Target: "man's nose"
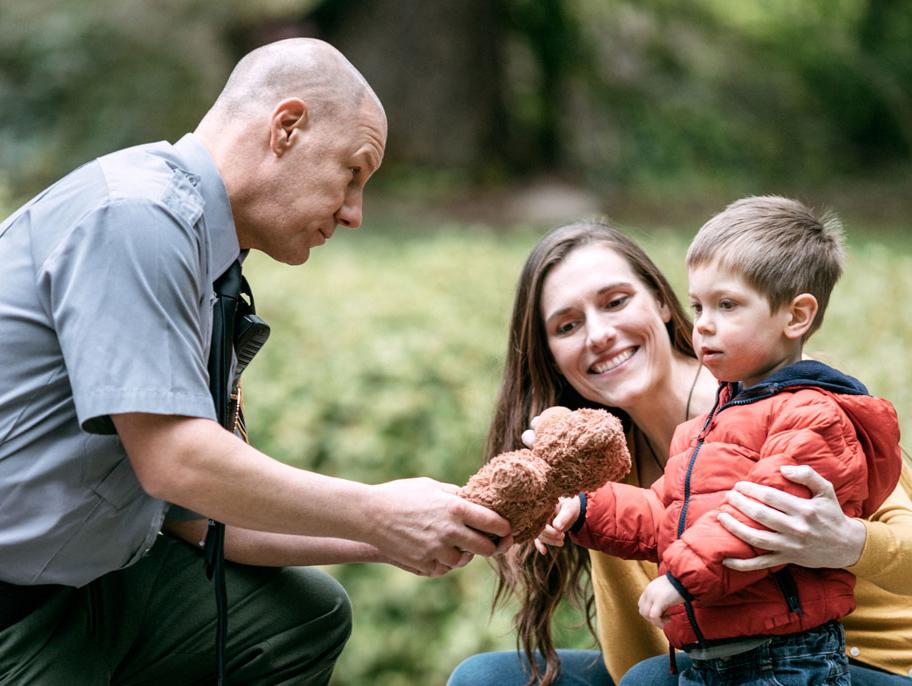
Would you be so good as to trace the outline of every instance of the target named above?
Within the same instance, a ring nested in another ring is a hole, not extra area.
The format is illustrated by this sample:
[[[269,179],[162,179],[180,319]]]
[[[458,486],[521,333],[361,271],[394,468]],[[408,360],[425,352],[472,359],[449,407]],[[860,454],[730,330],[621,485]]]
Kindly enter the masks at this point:
[[[363,213],[363,195],[359,192],[352,192],[346,195],[345,200],[343,204],[336,213],[335,218],[337,224],[347,228],[356,229],[360,227],[362,223]]]

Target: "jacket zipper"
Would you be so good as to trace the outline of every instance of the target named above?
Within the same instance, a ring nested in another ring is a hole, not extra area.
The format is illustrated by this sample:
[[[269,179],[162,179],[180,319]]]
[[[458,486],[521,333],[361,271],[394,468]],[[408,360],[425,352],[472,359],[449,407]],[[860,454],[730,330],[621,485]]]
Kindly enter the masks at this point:
[[[684,487],[684,497],[677,529],[677,538],[681,537],[685,529],[686,519],[690,496],[692,472],[696,461],[705,439],[708,428],[716,414],[722,409],[719,405],[720,387],[712,410],[708,416],[698,436],[697,442],[690,458],[685,476]],[[694,610],[690,600],[685,599],[684,604],[688,620],[700,646],[705,648],[705,639],[697,623]]]
[[[772,384],[761,394],[747,398],[729,400],[720,406],[719,402],[723,386],[718,389],[714,405],[698,435],[698,439],[689,461],[684,484],[684,498],[677,528],[677,538],[681,537],[685,529],[687,512],[689,504],[692,472],[710,426],[714,418],[723,410],[730,406],[743,405],[749,404],[776,394],[782,387],[778,384]],[[706,647],[706,640],[698,625],[691,601],[685,599],[684,603],[687,616],[698,643],[702,647]]]

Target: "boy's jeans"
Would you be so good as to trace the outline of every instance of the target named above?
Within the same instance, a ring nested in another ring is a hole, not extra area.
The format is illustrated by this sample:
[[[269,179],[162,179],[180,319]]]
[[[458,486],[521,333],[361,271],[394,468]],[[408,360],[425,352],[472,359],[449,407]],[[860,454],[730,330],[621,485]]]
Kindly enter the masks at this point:
[[[679,684],[688,686],[765,685],[798,686],[831,684],[850,686],[850,680],[842,626],[839,622],[833,621],[808,631],[774,638],[769,643],[731,657],[705,660],[693,660],[692,666],[680,674]]]

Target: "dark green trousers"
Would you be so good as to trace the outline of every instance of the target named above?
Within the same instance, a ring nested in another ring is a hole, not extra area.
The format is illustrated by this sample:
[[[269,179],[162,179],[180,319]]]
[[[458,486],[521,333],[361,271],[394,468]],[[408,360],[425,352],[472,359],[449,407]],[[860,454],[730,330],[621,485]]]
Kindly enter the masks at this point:
[[[60,588],[34,612],[0,633],[0,686],[202,685],[215,683],[215,599],[212,583],[205,578],[201,553],[196,548],[168,536],[160,536],[149,555],[132,567],[109,574],[80,589]],[[328,684],[335,662],[351,632],[351,606],[343,587],[318,569],[249,567],[228,563],[226,571],[229,606],[227,660],[228,684],[262,686]]]

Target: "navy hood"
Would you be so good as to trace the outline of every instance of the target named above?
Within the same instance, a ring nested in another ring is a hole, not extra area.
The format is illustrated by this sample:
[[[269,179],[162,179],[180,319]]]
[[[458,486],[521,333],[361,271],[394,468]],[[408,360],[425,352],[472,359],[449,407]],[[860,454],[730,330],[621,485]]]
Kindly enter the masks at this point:
[[[859,380],[816,360],[803,360],[777,370],[755,385],[745,389],[739,384],[733,390],[733,399],[748,399],[777,393],[782,390],[793,386],[816,387],[838,394],[851,395],[870,395],[864,384]]]

